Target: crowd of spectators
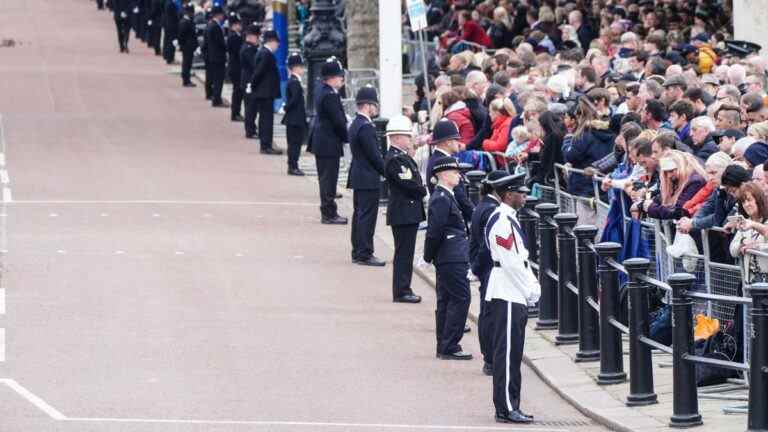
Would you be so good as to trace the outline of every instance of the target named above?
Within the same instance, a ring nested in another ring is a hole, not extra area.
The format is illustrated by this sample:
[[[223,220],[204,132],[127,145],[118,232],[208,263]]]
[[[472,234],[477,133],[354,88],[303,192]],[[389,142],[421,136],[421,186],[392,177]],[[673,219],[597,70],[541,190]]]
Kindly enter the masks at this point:
[[[417,77],[417,98],[410,113],[425,126],[445,116],[456,123],[462,136],[459,160],[488,171],[495,166],[528,173],[531,185],[558,186],[572,195],[594,197],[610,204],[623,200],[626,217],[673,220],[678,233],[691,234],[698,242],[711,241],[712,259],[731,264],[751,249],[768,249],[768,211],[765,194],[768,189],[768,105],[765,86],[768,61],[757,54],[755,44],[732,40],[731,5],[729,1],[637,0],[433,0],[428,2],[428,36],[441,47],[429,62],[429,75]],[[741,260],[750,283],[768,273],[768,260],[752,257]],[[721,226],[731,233],[703,241],[701,230]]]

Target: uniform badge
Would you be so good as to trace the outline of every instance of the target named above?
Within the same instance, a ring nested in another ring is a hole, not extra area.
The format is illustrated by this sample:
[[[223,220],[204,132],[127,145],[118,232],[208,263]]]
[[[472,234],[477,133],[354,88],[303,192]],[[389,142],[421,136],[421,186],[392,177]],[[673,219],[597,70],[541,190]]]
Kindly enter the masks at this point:
[[[402,180],[410,180],[413,178],[413,174],[411,170],[405,166],[401,166],[401,173],[399,173],[399,178]]]
[[[512,232],[506,239],[500,236],[496,235],[496,244],[504,248],[504,249],[511,250],[512,245],[516,242],[514,234],[514,232]]]

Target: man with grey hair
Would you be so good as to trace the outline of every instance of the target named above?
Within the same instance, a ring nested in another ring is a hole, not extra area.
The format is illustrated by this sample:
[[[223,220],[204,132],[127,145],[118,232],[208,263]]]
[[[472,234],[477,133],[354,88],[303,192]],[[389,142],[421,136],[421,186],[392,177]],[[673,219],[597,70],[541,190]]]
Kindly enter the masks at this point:
[[[483,104],[486,91],[489,86],[489,82],[485,74],[480,71],[471,71],[466,78],[466,86],[473,96],[464,101],[470,111],[476,134],[467,146],[468,149],[481,149],[483,140],[490,138],[492,130],[492,123],[487,109]]]
[[[739,105],[741,96],[741,93],[738,88],[734,85],[730,84],[726,84],[719,88],[715,99],[719,102],[727,102],[731,104]]]
[[[707,160],[707,158],[718,151],[719,149],[712,136],[716,129],[714,122],[709,116],[700,116],[695,118],[691,122],[691,150],[693,155],[703,163]]]

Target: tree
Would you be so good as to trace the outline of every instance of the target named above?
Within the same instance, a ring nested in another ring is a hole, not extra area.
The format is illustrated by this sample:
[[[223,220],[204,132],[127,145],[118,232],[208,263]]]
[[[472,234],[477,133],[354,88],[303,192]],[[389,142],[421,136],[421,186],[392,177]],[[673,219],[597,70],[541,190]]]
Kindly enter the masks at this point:
[[[379,69],[379,27],[378,10],[379,0],[346,0],[347,38],[347,53],[348,69]]]

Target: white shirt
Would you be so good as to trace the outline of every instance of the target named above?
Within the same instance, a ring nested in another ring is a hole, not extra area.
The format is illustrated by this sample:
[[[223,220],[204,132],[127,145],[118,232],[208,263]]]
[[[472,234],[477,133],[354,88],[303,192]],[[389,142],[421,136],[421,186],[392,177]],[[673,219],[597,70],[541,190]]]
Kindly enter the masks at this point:
[[[523,233],[514,227],[510,220],[514,220],[518,227],[517,212],[507,204],[501,203],[488,220],[494,223],[486,228],[486,239],[493,261],[500,263],[500,267],[494,266],[490,275],[485,300],[499,299],[524,305],[533,305],[538,301],[541,291],[539,283],[528,263],[529,254],[524,243]]]

